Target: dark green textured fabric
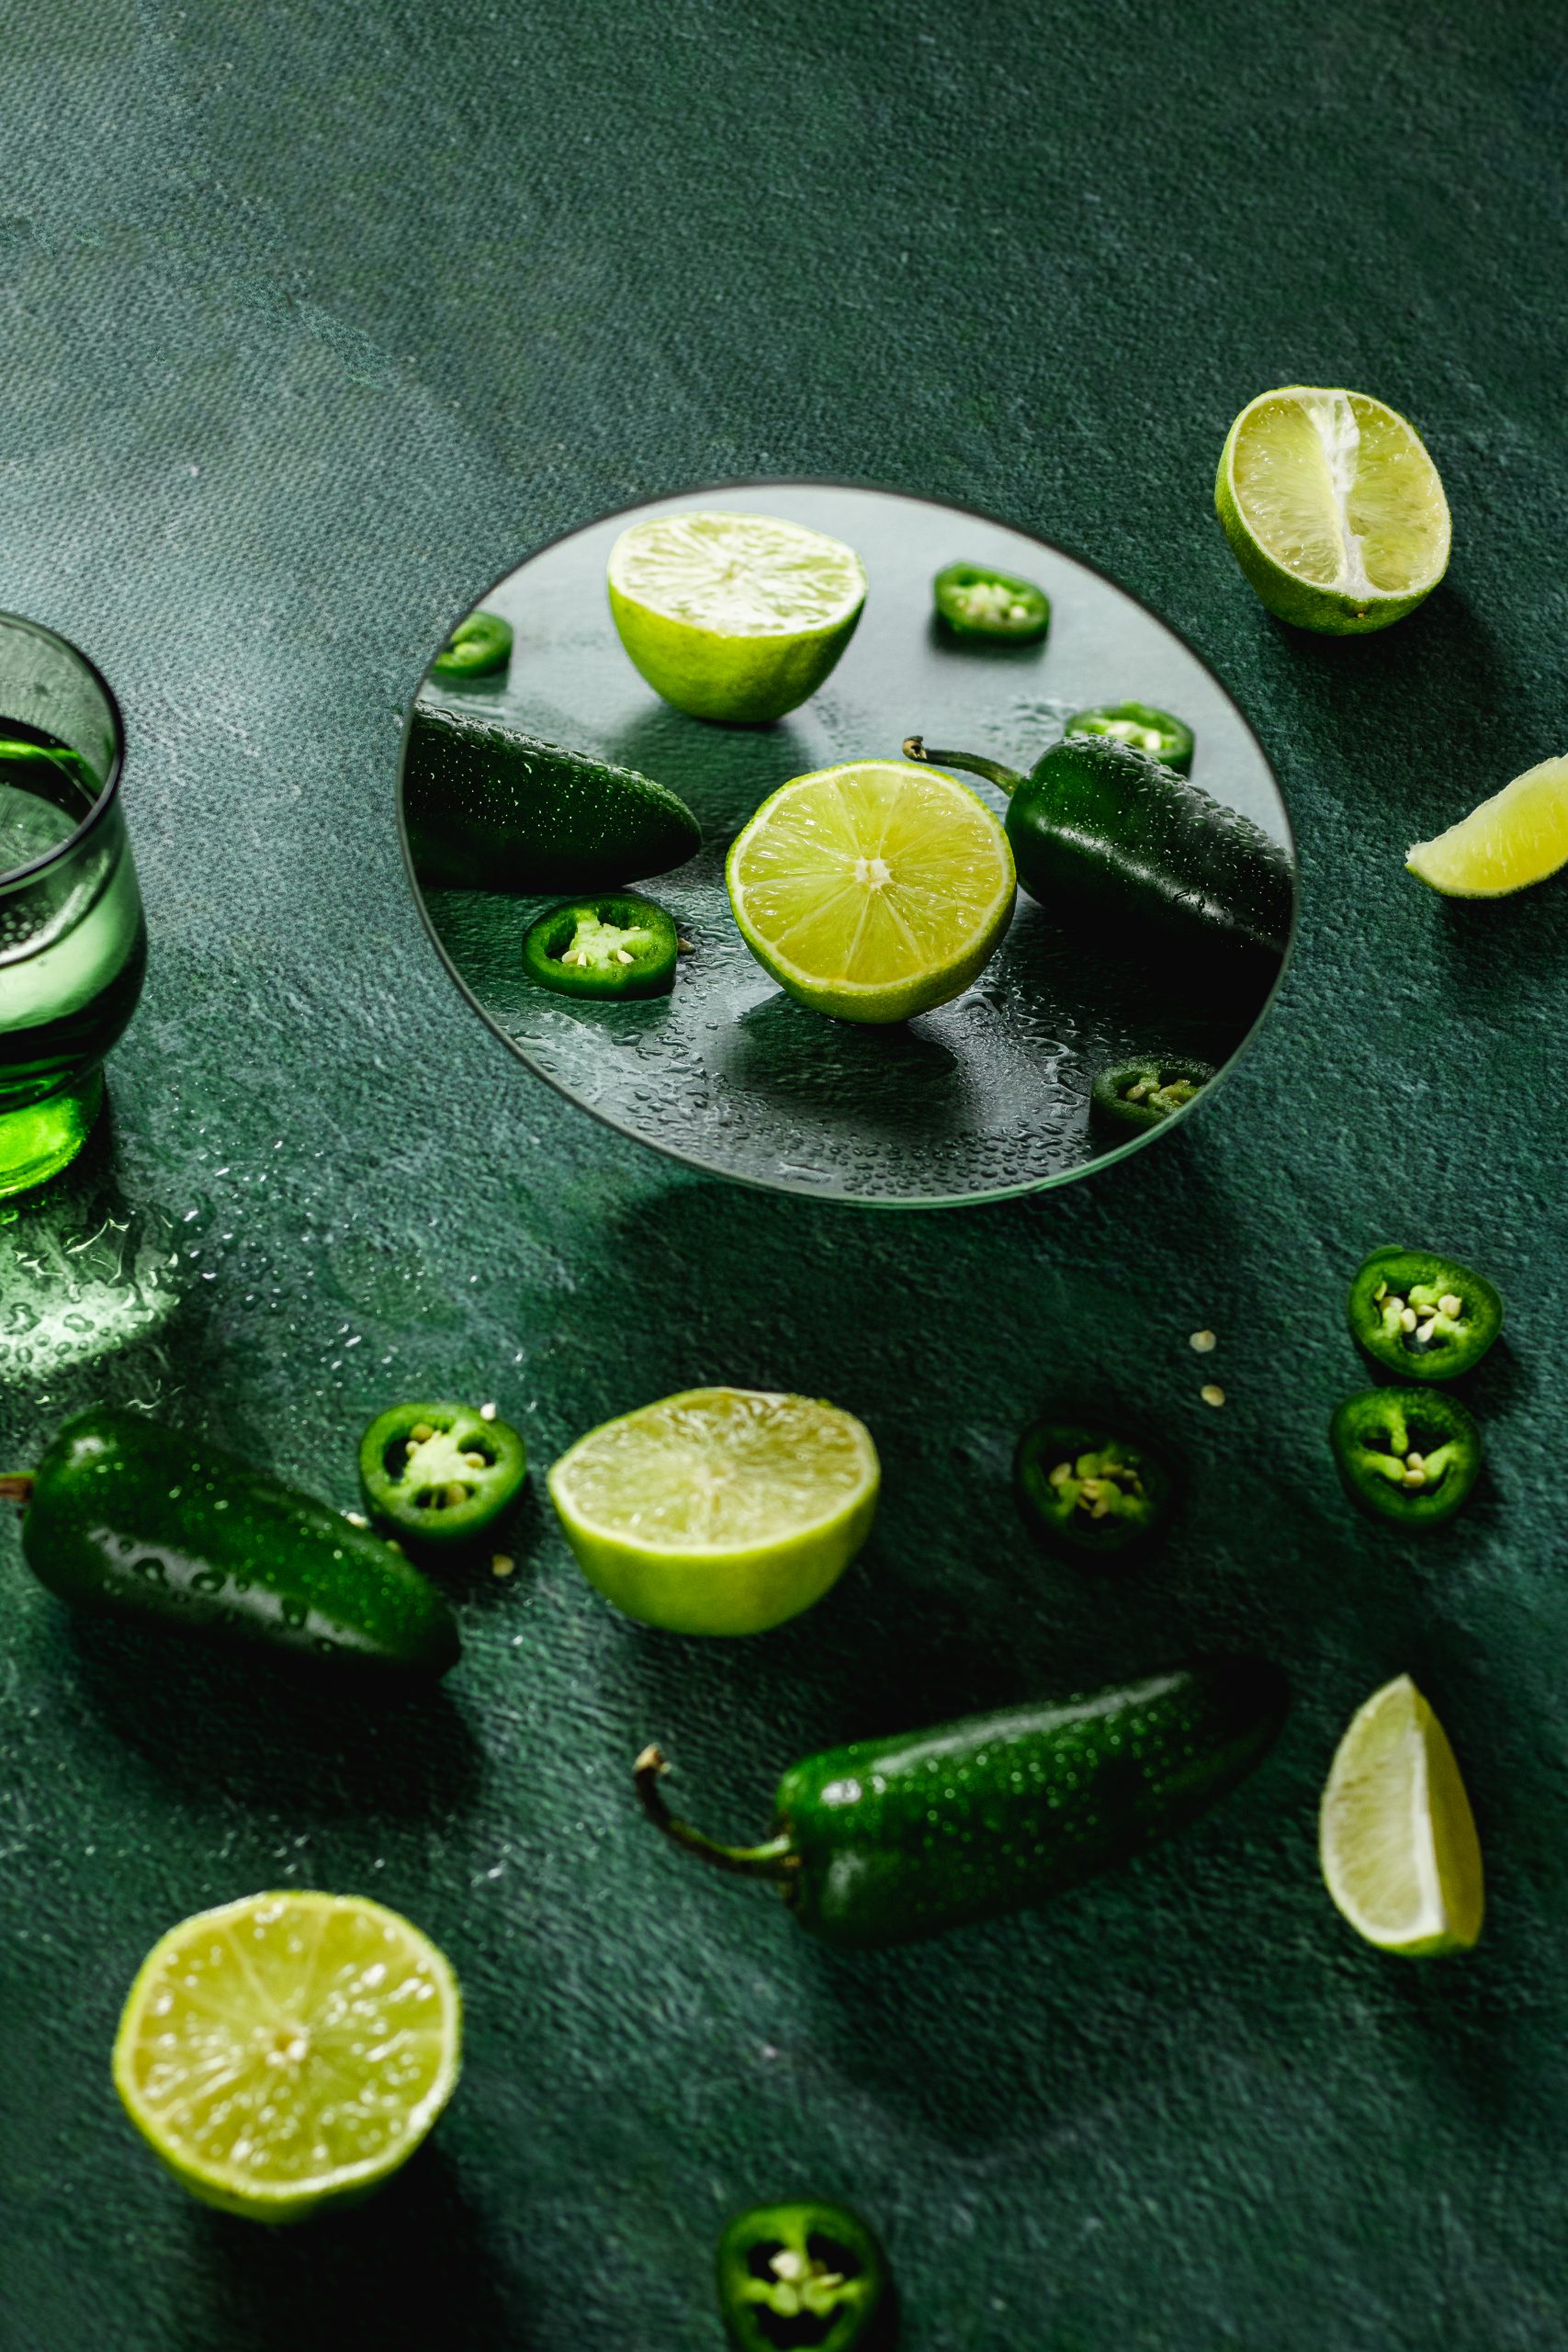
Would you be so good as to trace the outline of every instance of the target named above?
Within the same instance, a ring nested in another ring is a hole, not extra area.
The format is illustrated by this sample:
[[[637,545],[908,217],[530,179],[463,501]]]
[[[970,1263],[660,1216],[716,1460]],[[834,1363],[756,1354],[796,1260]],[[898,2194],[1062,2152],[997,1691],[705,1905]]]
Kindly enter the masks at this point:
[[[146,1000],[113,1069],[114,1131],[62,1191],[0,1226],[0,1420],[11,1461],[90,1397],[148,1401],[350,1502],[357,1430],[400,1393],[497,1396],[542,1462],[592,1420],[681,1382],[729,1377],[808,1388],[863,1413],[884,1451],[886,1504],[865,1559],[811,1618],[752,1645],[708,1649],[638,1632],[588,1593],[534,1502],[512,1580],[460,1592],[468,1656],[440,1697],[371,1713],[63,1618],[0,1545],[0,2343],[7,2352],[716,2346],[709,2249],[731,2208],[805,2189],[863,2206],[890,2243],[912,2352],[1541,2351],[1562,2343],[1564,1586],[1560,1482],[1567,894],[1448,908],[1401,875],[1403,849],[1568,739],[1563,665],[1564,39],[1556,6],[1225,0],[962,8],[928,0],[491,0],[12,2],[0,47],[0,598],[82,641],[122,694],[132,747],[127,798],[154,943]],[[446,623],[532,542],[621,501],[753,471],[861,476],[978,503],[1096,556],[1188,633],[1258,720],[1300,828],[1306,922],[1292,978],[1249,1065],[1190,1132],[1068,1193],[969,1215],[888,1220],[717,1189],[619,1142],[529,1081],[457,1001],[402,886],[391,817],[398,714]],[[1240,1643],[1281,1657],[1299,1694],[1280,1750],[1212,1825],[1051,1913],[879,1961],[818,1952],[759,1894],[689,1872],[635,1817],[628,1763],[657,1735],[705,1822],[759,1829],[777,1770],[808,1747]],[[106,2070],[117,2008],[144,1949],[179,1915],[273,1881],[367,1890],[405,1909],[452,1954],[468,1994],[468,2074],[430,2150],[372,2207],[279,2241],[197,2210],[164,2181],[118,2117]],[[1214,458],[1243,399],[1292,378],[1364,385],[1419,421],[1457,517],[1449,584],[1386,639],[1308,643],[1269,622],[1235,571],[1209,509]],[[1450,1249],[1500,1282],[1509,1329],[1478,1380],[1490,1483],[1453,1530],[1419,1548],[1354,1521],[1330,1490],[1324,1425],[1358,1374],[1339,1319],[1343,1283],[1385,1238]],[[1341,1724],[1375,1683],[1405,1668],[1427,1690],[1465,1765],[1488,1858],[1493,1916],[1473,1958],[1422,1970],[1360,1948],[1316,1883],[1314,1802]],[[1083,1579],[1027,1552],[1006,1490],[1013,1431],[1047,1391],[1102,1395],[1165,1428],[1192,1466],[1188,1514],[1160,1562],[1118,1584]]]

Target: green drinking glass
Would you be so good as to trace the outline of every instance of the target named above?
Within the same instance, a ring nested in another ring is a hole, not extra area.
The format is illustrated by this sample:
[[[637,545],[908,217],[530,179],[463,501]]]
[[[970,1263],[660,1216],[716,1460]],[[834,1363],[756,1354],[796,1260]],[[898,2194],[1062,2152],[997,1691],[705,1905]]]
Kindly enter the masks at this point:
[[[119,800],[124,734],[116,699],[90,661],[54,633],[21,616],[0,614],[0,1197],[24,1191],[65,1168],[85,1141],[103,1102],[102,1062],[129,1023],[143,983],[146,949],[144,919]]]

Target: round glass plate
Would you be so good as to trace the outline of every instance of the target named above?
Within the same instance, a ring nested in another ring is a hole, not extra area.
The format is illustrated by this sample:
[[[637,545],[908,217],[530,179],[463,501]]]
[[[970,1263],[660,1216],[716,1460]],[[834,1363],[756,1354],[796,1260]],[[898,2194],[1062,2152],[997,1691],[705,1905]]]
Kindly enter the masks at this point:
[[[1200,1057],[1223,1072],[1267,1011],[1271,985],[1215,1006],[1184,999],[1179,972],[1142,970],[1056,927],[1047,910],[1024,896],[998,953],[964,996],[903,1026],[874,1027],[831,1021],[789,1000],[749,953],[730,916],[723,876],[728,845],[762,799],[794,775],[856,757],[898,757],[908,734],[1028,769],[1080,708],[1133,698],[1180,716],[1197,737],[1192,780],[1291,849],[1289,820],[1269,764],[1250,727],[1209,669],[1169,628],[1089,564],[998,521],[940,503],[866,487],[797,481],[707,487],[616,514],[540,548],[479,601],[516,632],[508,667],[470,682],[426,676],[419,702],[476,713],[642,772],[679,792],[701,820],[705,847],[683,867],[642,883],[692,944],[670,997],[620,1005],[575,1001],[529,982],[520,956],[524,930],[551,899],[415,886],[428,927],[454,978],[480,1014],[529,1068],[599,1119],[690,1165],[760,1186],[884,1206],[979,1202],[1062,1183],[1159,1137],[1200,1108],[1204,1097],[1130,1142],[1109,1139],[1089,1125],[1089,1082],[1098,1067],[1149,1051]],[[870,583],[859,628],[823,688],[782,722],[756,728],[705,723],[663,704],[624,653],[608,610],[604,570],[613,542],[633,519],[697,507],[773,514],[842,538],[861,553]],[[932,575],[962,560],[1038,582],[1053,602],[1048,638],[1028,648],[957,643],[932,621]],[[976,786],[1000,813],[1002,794]]]

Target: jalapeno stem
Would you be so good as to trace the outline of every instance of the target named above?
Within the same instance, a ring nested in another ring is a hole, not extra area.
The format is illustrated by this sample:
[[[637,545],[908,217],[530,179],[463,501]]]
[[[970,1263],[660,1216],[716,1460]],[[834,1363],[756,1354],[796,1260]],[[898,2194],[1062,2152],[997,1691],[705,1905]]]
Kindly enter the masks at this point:
[[[32,1474],[0,1474],[0,1502],[11,1502],[24,1510],[31,1498],[34,1482]]]
[[[904,741],[903,751],[906,759],[947,768],[958,768],[979,775],[1010,796],[1025,779],[1021,774],[979,755],[927,748],[921,736],[912,735]]]
[[[634,1770],[637,1793],[647,1817],[671,1840],[717,1869],[735,1874],[784,1883],[799,1865],[788,1835],[783,1833],[761,1846],[739,1849],[714,1841],[669,1812],[659,1782],[671,1767],[657,1745],[649,1745],[637,1757]]]

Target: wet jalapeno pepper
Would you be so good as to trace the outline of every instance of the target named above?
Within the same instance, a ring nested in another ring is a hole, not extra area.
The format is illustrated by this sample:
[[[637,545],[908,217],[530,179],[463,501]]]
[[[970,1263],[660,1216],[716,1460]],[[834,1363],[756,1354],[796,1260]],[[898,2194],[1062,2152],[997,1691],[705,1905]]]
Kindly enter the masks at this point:
[[[358,1458],[360,1485],[367,1510],[378,1521],[423,1544],[442,1546],[465,1544],[493,1527],[515,1502],[527,1476],[524,1438],[511,1426],[476,1408],[455,1403],[406,1403],[391,1408],[373,1420],[361,1441]]]
[[[538,918],[528,929],[523,944],[524,965],[530,978],[559,993],[591,999],[645,999],[671,992],[681,946],[672,919],[653,901],[627,892],[563,902]]]
[[[675,1844],[722,1871],[773,1883],[798,1921],[818,1939],[843,1950],[892,1946],[1032,1906],[1131,1857],[1195,1818],[1243,1779],[1271,1745],[1287,1711],[1287,1682],[1278,1668],[1256,1657],[1211,1659],[1078,1699],[1021,1705],[907,1735],[868,1739],[811,1756],[784,1773],[776,1792],[773,1832],[759,1847],[720,1845],[668,1811],[660,1787],[666,1762],[656,1746],[637,1758],[636,1783],[647,1816]]]
[[[1117,741],[1155,759],[1179,775],[1190,775],[1194,751],[1194,736],[1183,720],[1140,702],[1131,702],[1096,707],[1075,713],[1066,723],[1065,737],[1088,736]]]
[[[961,562],[951,564],[937,574],[933,585],[936,615],[955,638],[1024,644],[1043,638],[1049,628],[1050,601],[1034,582],[992,569]]]
[[[1348,1300],[1348,1318],[1352,1337],[1372,1362],[1410,1382],[1440,1383],[1458,1378],[1476,1366],[1500,1333],[1504,1312],[1501,1296],[1489,1281],[1456,1261],[1430,1252],[1387,1246],[1371,1252],[1353,1278]]]
[[[513,646],[513,630],[500,616],[480,612],[471,614],[458,624],[431,665],[434,674],[443,677],[471,677],[484,674],[503,665],[509,659]]]
[[[1483,1461],[1483,1437],[1474,1418],[1458,1399],[1438,1387],[1383,1387],[1358,1393],[1338,1406],[1331,1421],[1331,1444],[1343,1483],[1351,1499],[1373,1515],[1410,1531],[1442,1522],[1459,1511],[1475,1484]]]
[[[1021,1509],[1032,1532],[1054,1547],[1089,1556],[1112,1556],[1150,1540],[1169,1519],[1176,1488],[1168,1464],[1153,1445],[1091,1423],[1046,1418],[1032,1425],[1021,1436],[1015,1456],[1015,1488]]]
[[[1091,1083],[1090,1110],[1096,1122],[1108,1129],[1139,1133],[1157,1125],[1194,1098],[1215,1074],[1211,1066],[1192,1058],[1163,1056],[1139,1057],[1105,1068],[1096,1073]]]
[[[752,2208],[734,2217],[721,2235],[716,2258],[719,2305],[730,2343],[738,2352],[782,2352],[782,2347],[799,2347],[799,2352],[846,2352],[885,2342],[891,2304],[889,2268],[886,2254],[872,2229],[857,2213],[837,2204],[812,2199]]]

